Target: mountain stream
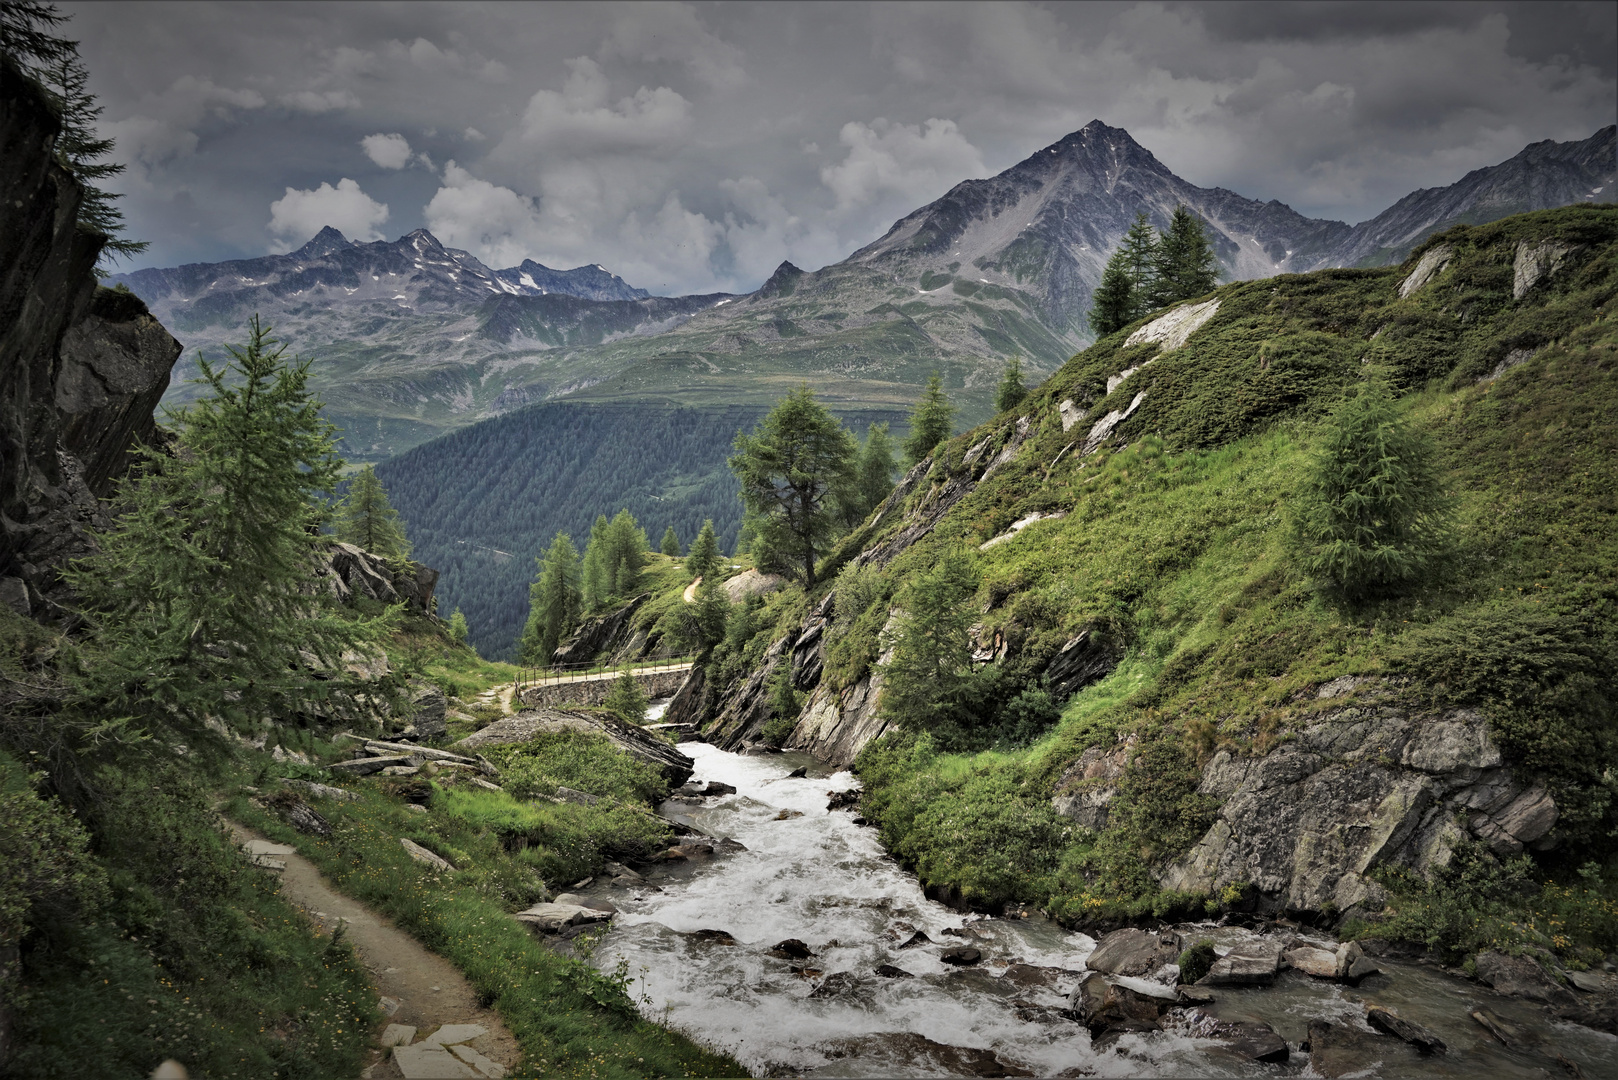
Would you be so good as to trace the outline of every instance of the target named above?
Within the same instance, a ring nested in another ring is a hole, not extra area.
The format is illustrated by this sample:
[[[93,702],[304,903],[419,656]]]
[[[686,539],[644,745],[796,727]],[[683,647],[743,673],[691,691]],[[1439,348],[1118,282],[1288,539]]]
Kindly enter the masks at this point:
[[[1285,970],[1272,988],[1219,988],[1214,1005],[1170,1011],[1163,1030],[1093,1040],[1083,1026],[1060,1014],[1096,942],[1042,917],[1012,919],[965,915],[926,898],[916,878],[884,851],[875,829],[854,825],[851,812],[827,810],[827,793],[858,787],[851,773],[829,771],[804,754],[740,756],[697,742],[680,746],[696,761],[695,782],[719,781],[737,788],[736,794],[665,803],[665,816],[711,835],[738,840],[747,850],[655,867],[641,888],[587,888],[586,895],[609,900],[620,912],[592,954],[603,971],[626,965],[631,991],[647,1015],[737,1057],[754,1075],[837,1077],[973,1075],[1100,1076],[1320,1076],[1298,1048],[1312,1018],[1345,1019],[1365,1031],[1370,1049],[1349,1075],[1385,1077],[1541,1077],[1566,1075],[1559,1053],[1590,1077],[1618,1076],[1618,1039],[1586,1028],[1549,1021],[1542,1009],[1423,965],[1379,961],[1385,971],[1354,988]],[[1266,1021],[1294,1051],[1286,1065],[1260,1064],[1238,1056],[1209,1034],[1211,1019]],[[1402,1041],[1375,1033],[1363,1020],[1365,1000],[1373,1000],[1438,1033],[1449,1052],[1423,1058]],[[1537,1046],[1507,1051],[1468,1015],[1481,1005],[1525,1029]],[[1245,930],[1208,924],[1176,927],[1189,940],[1212,939],[1220,952]],[[984,956],[978,966],[953,969],[939,960],[945,947],[971,944]],[[799,939],[814,953],[801,959],[770,954],[784,939]],[[931,942],[899,948],[918,929]],[[875,974],[885,964],[913,977]]]

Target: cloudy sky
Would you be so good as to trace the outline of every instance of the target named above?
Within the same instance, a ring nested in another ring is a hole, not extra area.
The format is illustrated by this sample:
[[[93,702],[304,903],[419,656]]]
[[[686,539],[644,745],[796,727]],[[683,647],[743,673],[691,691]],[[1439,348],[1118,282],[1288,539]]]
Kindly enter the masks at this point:
[[[783,258],[812,269],[841,258],[962,179],[993,175],[1095,118],[1124,128],[1180,176],[1324,217],[1363,221],[1413,188],[1451,184],[1468,170],[1505,160],[1531,141],[1583,139],[1615,119],[1618,104],[1618,5],[1608,2],[911,4],[126,3],[64,3],[127,173],[120,180],[131,235],[152,242],[135,266],[162,266],[288,251],[329,223],[354,239],[393,238],[422,226],[498,268],[530,258],[559,269],[595,262],[656,293],[754,289]]]

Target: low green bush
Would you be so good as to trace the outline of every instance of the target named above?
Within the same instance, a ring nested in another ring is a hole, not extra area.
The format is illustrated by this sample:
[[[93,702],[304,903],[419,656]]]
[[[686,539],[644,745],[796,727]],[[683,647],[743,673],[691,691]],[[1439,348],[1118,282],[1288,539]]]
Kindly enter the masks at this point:
[[[1215,948],[1210,940],[1201,940],[1183,950],[1178,959],[1180,971],[1179,982],[1187,984],[1194,984],[1206,975],[1211,968],[1216,958]]]
[[[526,742],[489,748],[486,755],[502,770],[502,784],[512,795],[522,799],[555,795],[557,787],[567,787],[603,798],[655,804],[667,796],[668,784],[655,768],[628,755],[604,736],[593,732],[564,731],[541,734]]]

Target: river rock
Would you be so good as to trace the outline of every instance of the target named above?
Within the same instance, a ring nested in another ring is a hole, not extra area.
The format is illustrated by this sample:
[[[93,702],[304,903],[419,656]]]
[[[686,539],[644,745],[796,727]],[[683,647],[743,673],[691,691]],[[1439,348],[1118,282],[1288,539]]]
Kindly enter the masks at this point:
[[[874,973],[879,976],[889,978],[913,978],[913,974],[895,966],[887,964],[883,964],[874,969]]]
[[[737,942],[732,935],[725,931],[714,929],[699,929],[691,934],[693,940],[704,943],[725,946],[736,946]]]
[[[1197,982],[1199,986],[1236,986],[1269,985],[1273,983],[1279,970],[1282,950],[1285,943],[1260,939],[1252,939],[1235,946],[1226,956],[1216,959],[1206,975]]]
[[[980,962],[982,955],[978,949],[968,946],[960,946],[947,949],[941,953],[939,958],[941,962],[954,966],[971,966]]]
[[[1469,1013],[1471,1018],[1509,1049],[1518,1050],[1528,1048],[1538,1041],[1532,1034],[1496,1014],[1491,1010],[1481,1007]]]
[[[1310,1022],[1308,1029],[1308,1048],[1311,1068],[1321,1076],[1333,1079],[1351,1074],[1365,1073],[1377,1059],[1380,1041],[1376,1035],[1344,1023],[1317,1019]]]
[[[804,942],[798,939],[785,939],[774,946],[769,951],[769,955],[785,959],[807,959],[816,955]]]
[[[1105,935],[1085,962],[1089,970],[1118,975],[1141,976],[1153,972],[1164,965],[1175,961],[1181,949],[1180,938],[1171,931],[1148,932],[1133,928],[1124,928]]]
[[[1290,1050],[1286,1041],[1266,1023],[1254,1021],[1220,1021],[1210,1034],[1231,1052],[1249,1060],[1268,1063],[1282,1063],[1289,1060]]]
[[[911,948],[923,944],[931,943],[931,940],[924,931],[917,930],[907,939],[896,947],[901,950]]]
[[[1475,962],[1479,980],[1493,987],[1497,992],[1559,1006],[1573,1005],[1575,1000],[1573,994],[1550,977],[1538,963],[1526,957],[1512,957],[1498,952],[1489,951],[1479,954]]]
[[[1075,1018],[1087,1027],[1094,1037],[1108,1030],[1157,1030],[1159,1018],[1168,1004],[1118,984],[1097,972],[1090,972],[1083,977],[1069,1000],[1069,1009]]]
[[[1417,1023],[1403,1019],[1391,1010],[1367,1003],[1366,1015],[1368,1023],[1379,1030],[1399,1038],[1415,1047],[1421,1054],[1444,1053],[1447,1049],[1446,1044],[1437,1036]]]
[[[578,904],[549,902],[537,904],[512,916],[518,920],[546,933],[557,933],[568,927],[610,920],[612,913],[582,906]]]
[[[1311,946],[1299,946],[1283,953],[1283,960],[1290,967],[1317,978],[1330,979],[1338,979],[1337,956],[1335,952]]]
[[[840,996],[854,990],[858,984],[858,978],[852,973],[847,971],[830,973],[810,994],[810,998],[826,998]]]
[[[560,904],[570,904],[610,914],[616,914],[618,909],[608,900],[585,898],[576,893],[569,892],[556,895],[554,902]]]
[[[840,792],[828,792],[827,810],[831,811],[847,809],[852,809],[858,805],[860,794],[859,789]]]
[[[1557,1019],[1577,1024],[1618,1036],[1618,995],[1609,992],[1582,997],[1571,1005],[1551,1006],[1551,1012]]]
[[[804,778],[807,776],[807,767],[798,767],[787,774],[787,779]]]

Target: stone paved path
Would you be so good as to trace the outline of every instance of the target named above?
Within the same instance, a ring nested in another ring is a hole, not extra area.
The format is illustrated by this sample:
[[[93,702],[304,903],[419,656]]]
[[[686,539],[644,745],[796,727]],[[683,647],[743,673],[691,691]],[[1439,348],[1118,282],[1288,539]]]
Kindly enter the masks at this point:
[[[477,1078],[504,1075],[520,1058],[518,1045],[496,1013],[479,1005],[473,988],[453,965],[424,947],[384,917],[333,889],[320,875],[314,864],[284,845],[275,844],[253,830],[228,821],[232,836],[263,867],[282,875],[282,895],[316,919],[328,933],[346,923],[346,937],[369,972],[386,1009],[393,1009],[372,1062],[361,1075],[366,1080],[434,1080],[455,1077]]]

